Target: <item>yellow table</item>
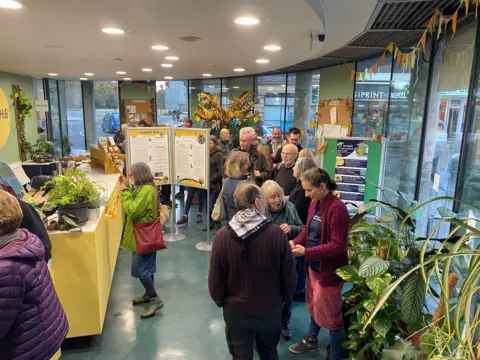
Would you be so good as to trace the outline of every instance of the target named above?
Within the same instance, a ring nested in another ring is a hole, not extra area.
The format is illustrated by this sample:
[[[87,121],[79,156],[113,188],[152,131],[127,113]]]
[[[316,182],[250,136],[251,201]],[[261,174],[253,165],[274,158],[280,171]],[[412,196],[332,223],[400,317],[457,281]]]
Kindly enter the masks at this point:
[[[119,249],[124,220],[124,215],[119,202],[118,207],[118,215],[116,219],[108,219],[105,215],[105,208],[100,208],[100,217],[96,219],[91,219],[82,227],[84,232],[54,232],[49,234],[52,244],[52,254],[51,267],[55,281],[55,287],[61,303],[66,313],[70,328],[67,338],[102,334],[103,326],[112,280]],[[109,199],[106,207],[110,209],[118,191],[117,175],[91,175],[94,179],[106,184],[109,189]]]

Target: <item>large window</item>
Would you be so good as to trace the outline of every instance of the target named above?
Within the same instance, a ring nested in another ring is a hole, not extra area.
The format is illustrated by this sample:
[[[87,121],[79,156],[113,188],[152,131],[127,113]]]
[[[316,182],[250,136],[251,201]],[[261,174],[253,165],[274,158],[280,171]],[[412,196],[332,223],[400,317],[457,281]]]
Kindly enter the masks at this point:
[[[222,90],[222,105],[226,110],[231,103],[233,97],[240,97],[241,94],[245,92],[253,92],[254,88],[254,77],[243,77],[239,78],[229,78],[223,79]]]
[[[67,134],[63,134],[63,142],[69,140],[72,148],[72,154],[75,155],[86,151],[85,130],[81,85],[80,81],[64,81],[65,101],[67,132]],[[64,121],[65,117],[61,119]]]
[[[383,134],[385,121],[387,116],[388,104],[390,85],[392,62],[392,56],[387,56],[383,64],[378,58],[357,62],[357,72],[361,72],[368,71],[376,63],[378,63],[378,72],[366,75],[364,81],[360,77],[355,86],[354,103],[352,118],[352,137],[373,137],[374,134]]]
[[[218,96],[218,100],[220,103],[220,97],[221,79],[200,79],[198,80],[192,80],[188,83],[190,83],[190,106],[189,110],[190,114],[197,108],[198,102],[198,95],[203,92],[211,95],[212,96]],[[202,123],[196,121],[192,118],[195,127],[201,127]]]
[[[258,98],[258,102],[254,108],[259,111],[260,118],[263,122],[263,135],[267,136],[271,135],[274,126],[280,126],[283,132],[286,128],[285,124],[286,88],[286,74],[276,75],[261,76],[257,77],[256,86],[256,93]]]
[[[43,134],[44,137],[48,136],[47,129],[47,114],[48,110],[46,111],[36,111],[37,126],[37,130],[38,134]],[[40,100],[45,100],[44,84],[42,79],[35,79],[33,88],[34,90],[34,95],[35,101]]]
[[[94,81],[94,94],[95,116],[95,142],[98,142],[98,137],[107,137],[120,130],[120,123],[121,125],[119,108],[118,81]]]
[[[422,126],[426,100],[426,94],[428,81],[429,63],[424,61],[420,55],[414,69],[403,71],[401,64],[394,64],[393,69],[386,133],[388,137],[384,175],[384,186],[395,191],[403,192],[410,203],[414,200]],[[388,192],[388,201],[401,207],[405,207],[405,203],[401,196],[396,195],[395,192]]]
[[[476,33],[476,22],[457,32],[454,38],[448,37],[439,43],[432,76],[428,115],[422,167],[419,201],[423,202],[437,196],[454,196],[458,172],[461,144],[464,128],[465,114]],[[445,206],[451,209],[453,204],[445,201],[441,203],[437,202],[426,208],[420,216],[418,223],[420,228],[420,233],[426,234],[441,220],[437,211],[439,206]],[[445,224],[437,236],[448,235],[449,226]]]
[[[55,155],[61,156],[61,143],[62,133],[60,117],[59,93],[58,89],[57,80],[47,79],[48,86],[49,100],[49,105],[52,131],[49,135],[49,139],[54,142],[55,146]]]
[[[187,93],[188,81],[156,81],[156,109],[157,113],[156,120],[157,124],[176,125],[182,123],[184,119],[188,117],[188,97]]]

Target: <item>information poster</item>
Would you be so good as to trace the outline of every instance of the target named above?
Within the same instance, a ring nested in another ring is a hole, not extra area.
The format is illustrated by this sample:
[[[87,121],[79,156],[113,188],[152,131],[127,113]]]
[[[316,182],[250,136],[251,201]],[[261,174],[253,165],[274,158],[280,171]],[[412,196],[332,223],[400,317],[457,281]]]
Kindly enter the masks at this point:
[[[129,166],[137,162],[144,162],[149,166],[154,176],[156,185],[171,183],[170,170],[169,133],[169,128],[130,128],[127,133],[128,141],[128,152]]]
[[[340,199],[358,205],[364,203],[365,181],[368,159],[368,142],[361,140],[343,139],[337,142],[337,151],[336,162],[335,179],[338,185],[338,189],[335,193]]]
[[[206,180],[208,178],[207,169],[209,146],[209,141],[207,141],[209,134],[208,130],[204,129],[174,129],[175,157],[175,184],[204,188],[208,187]]]

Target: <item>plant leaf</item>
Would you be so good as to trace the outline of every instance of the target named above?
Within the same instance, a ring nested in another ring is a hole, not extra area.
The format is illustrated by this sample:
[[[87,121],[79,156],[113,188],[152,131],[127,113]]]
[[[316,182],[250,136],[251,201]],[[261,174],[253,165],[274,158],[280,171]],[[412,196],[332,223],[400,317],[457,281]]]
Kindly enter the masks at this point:
[[[366,284],[369,288],[371,290],[377,295],[380,295],[383,291],[385,289],[391,284],[392,279],[391,275],[387,273],[382,276],[376,276],[370,277],[366,279]],[[373,308],[370,310],[368,311],[373,311]]]
[[[344,266],[341,268],[337,269],[336,274],[346,281],[354,284],[362,280],[358,275],[357,269],[350,265],[346,265],[348,266]]]
[[[455,218],[459,215],[452,211],[448,208],[444,206],[440,206],[437,210],[437,211],[442,218]]]
[[[73,228],[78,228],[79,226],[72,218],[67,215],[62,215],[62,219],[65,221],[65,225],[66,223],[68,229]]]
[[[378,256],[371,256],[364,261],[360,266],[358,273],[359,277],[366,278],[381,274],[382,273],[387,270],[390,264],[389,261],[384,261]]]
[[[374,307],[375,307],[376,301],[372,299],[368,299],[363,302],[363,306],[366,310],[370,312],[373,311]]]
[[[391,320],[390,318],[386,317],[379,317],[374,320],[372,325],[375,331],[382,336],[385,337],[390,330],[392,325]]]
[[[408,341],[400,338],[388,349],[384,349],[382,353],[382,360],[396,360],[400,359],[411,360],[421,360],[422,358],[421,352]]]
[[[379,218],[378,219],[379,222],[390,222],[396,219],[395,213],[391,212],[389,213],[388,213]]]
[[[423,278],[420,274],[414,274],[408,281],[405,287],[400,303],[402,319],[405,323],[410,324],[414,324],[419,321],[422,315],[422,309],[425,304],[426,296],[426,284]]]

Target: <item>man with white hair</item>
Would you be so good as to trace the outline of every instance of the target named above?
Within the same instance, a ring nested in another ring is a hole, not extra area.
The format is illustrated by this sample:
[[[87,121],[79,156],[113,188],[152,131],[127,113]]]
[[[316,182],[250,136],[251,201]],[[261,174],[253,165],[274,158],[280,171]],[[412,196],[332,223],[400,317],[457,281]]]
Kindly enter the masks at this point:
[[[222,153],[224,157],[227,157],[232,149],[230,141],[230,133],[229,129],[225,128],[222,128],[220,132],[220,136],[219,145],[221,149]]]
[[[277,153],[283,145],[283,141],[281,129],[279,126],[274,126],[272,132],[272,137],[267,143],[267,145],[269,145],[272,155],[272,159],[275,158],[275,157]]]
[[[297,181],[293,174],[293,169],[295,165],[296,161],[298,157],[298,147],[292,144],[286,144],[282,149],[281,153],[282,161],[280,165],[275,168],[273,172],[272,179],[280,185],[283,189],[285,195],[287,198],[295,187]]]
[[[240,130],[240,151],[248,152],[250,161],[249,164],[249,171],[250,179],[260,186],[269,178],[271,169],[269,159],[262,153],[257,150],[256,142],[257,138],[255,130],[251,127],[245,127]]]

